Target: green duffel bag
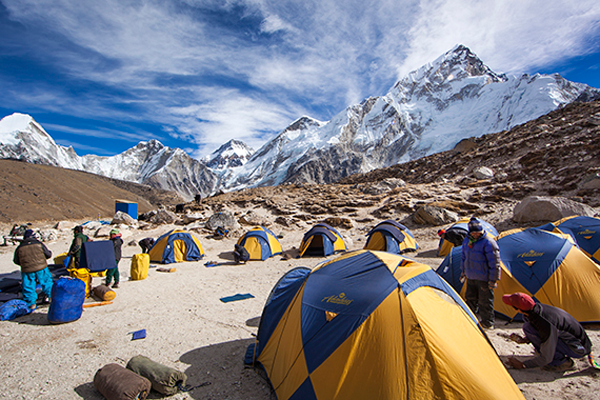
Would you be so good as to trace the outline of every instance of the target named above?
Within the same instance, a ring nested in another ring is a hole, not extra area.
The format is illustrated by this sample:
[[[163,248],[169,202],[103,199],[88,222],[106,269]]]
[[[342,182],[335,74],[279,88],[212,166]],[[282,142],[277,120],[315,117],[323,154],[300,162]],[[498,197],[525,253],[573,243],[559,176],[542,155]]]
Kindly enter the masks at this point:
[[[179,389],[185,387],[187,378],[186,374],[173,368],[168,367],[158,363],[144,356],[139,355],[132,358],[128,363],[126,368],[143,377],[147,378],[151,383],[153,389],[165,395],[171,395],[177,393]]]

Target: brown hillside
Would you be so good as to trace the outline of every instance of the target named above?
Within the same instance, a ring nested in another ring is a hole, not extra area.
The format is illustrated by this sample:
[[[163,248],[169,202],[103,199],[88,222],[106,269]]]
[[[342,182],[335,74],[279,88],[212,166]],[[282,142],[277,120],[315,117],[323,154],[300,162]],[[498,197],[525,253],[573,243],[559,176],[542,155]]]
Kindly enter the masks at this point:
[[[182,201],[177,194],[172,193],[129,182],[115,180],[84,172],[59,168],[50,166],[30,164],[12,160],[0,160],[0,223],[15,223],[37,221],[53,221],[67,219],[93,219],[98,217],[109,218],[113,216],[115,211],[115,200],[126,200],[138,203],[138,212],[142,213],[155,209],[158,204],[174,204]]]

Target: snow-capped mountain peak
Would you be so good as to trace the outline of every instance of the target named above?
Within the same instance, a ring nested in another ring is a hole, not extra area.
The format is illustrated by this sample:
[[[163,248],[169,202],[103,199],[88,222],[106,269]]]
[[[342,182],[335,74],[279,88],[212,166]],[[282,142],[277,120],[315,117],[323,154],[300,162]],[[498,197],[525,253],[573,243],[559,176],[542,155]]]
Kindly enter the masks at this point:
[[[255,150],[239,140],[232,139],[220,147],[207,157],[206,165],[210,168],[217,170],[221,170],[229,168],[238,167],[245,164],[248,159],[254,154]]]

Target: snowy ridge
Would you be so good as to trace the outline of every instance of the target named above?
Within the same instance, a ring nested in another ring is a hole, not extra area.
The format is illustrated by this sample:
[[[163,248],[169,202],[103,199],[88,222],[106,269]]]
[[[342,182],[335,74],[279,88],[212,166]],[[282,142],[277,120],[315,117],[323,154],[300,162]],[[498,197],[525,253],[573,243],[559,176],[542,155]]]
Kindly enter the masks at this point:
[[[453,148],[461,139],[506,130],[552,111],[558,107],[581,98],[599,98],[600,91],[583,84],[570,82],[557,75],[509,76],[495,73],[465,46],[458,45],[434,61],[410,73],[400,81],[384,96],[368,98],[359,104],[350,106],[326,123],[302,124],[297,121],[252,156],[242,171],[223,184],[229,190],[250,186],[274,185],[286,182],[328,183],[352,173],[361,173]]]
[[[434,61],[410,73],[398,82],[383,96],[367,98],[359,104],[351,105],[325,123],[306,116],[296,120],[274,138],[255,151],[240,141],[230,140],[202,161],[194,160],[181,149],[172,149],[155,140],[140,143],[120,154],[109,157],[90,155],[79,157],[73,149],[60,146],[28,115],[14,114],[0,120],[0,157],[70,168],[175,191],[188,201],[196,195],[208,196],[220,190],[226,191],[259,186],[276,185],[287,182],[325,183],[334,182],[348,175],[366,172],[453,148],[462,139],[506,130],[536,118],[570,102],[600,99],[600,90],[566,80],[557,74],[509,76],[495,73],[465,46],[458,45]]]

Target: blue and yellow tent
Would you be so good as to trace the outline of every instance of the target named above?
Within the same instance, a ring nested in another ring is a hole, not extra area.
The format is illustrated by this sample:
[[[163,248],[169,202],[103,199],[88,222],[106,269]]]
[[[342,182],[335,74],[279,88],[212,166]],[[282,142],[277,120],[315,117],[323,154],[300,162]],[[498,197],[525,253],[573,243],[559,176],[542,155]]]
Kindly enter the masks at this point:
[[[501,233],[497,238],[501,256],[501,278],[495,291],[495,299],[494,308],[496,312],[509,318],[517,317],[517,311],[504,303],[501,299],[502,295],[517,292],[527,293],[540,302],[558,307],[568,312],[581,322],[600,322],[600,266],[595,263],[565,236],[537,228],[513,230]],[[451,284],[455,290],[464,296],[465,285],[459,281],[462,258],[462,247],[455,247],[437,269],[438,274]]]
[[[367,240],[364,249],[369,250],[373,250],[384,251],[396,254],[400,254],[411,251],[416,251],[419,247],[419,246],[413,235],[408,228],[394,220],[386,220],[376,225],[367,235]]]
[[[273,289],[264,308],[256,342],[249,347],[246,356],[246,364],[260,364],[266,372],[278,399],[329,400],[465,399],[524,399],[521,393],[478,325],[477,320],[457,294],[430,267],[391,253],[361,250],[342,255],[311,270],[297,267],[286,274]]]
[[[201,259],[205,254],[198,239],[194,237],[191,233],[181,230],[173,230],[158,238],[153,246],[149,251],[150,261],[164,264],[187,261],[196,261]]]
[[[463,218],[450,226],[445,232],[454,231],[460,236],[466,237],[468,234],[468,223],[471,218]],[[448,255],[450,251],[455,245],[448,240],[444,238],[440,238],[437,255],[438,257],[442,257]],[[494,226],[487,222],[483,220],[479,219],[485,231],[493,237],[497,237],[498,232]]]
[[[568,234],[572,237],[582,251],[595,262],[600,264],[600,218],[584,216],[570,216],[549,224],[540,227],[541,229]]]
[[[305,234],[301,243],[299,253],[300,257],[305,256],[328,256],[338,252],[346,250],[346,245],[341,235],[336,229],[325,223],[319,223],[314,226]]]
[[[250,260],[265,260],[268,258],[282,253],[282,248],[280,243],[275,234],[267,228],[261,226],[257,226],[248,231],[238,240],[237,244],[243,246],[248,252],[250,256]]]

